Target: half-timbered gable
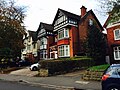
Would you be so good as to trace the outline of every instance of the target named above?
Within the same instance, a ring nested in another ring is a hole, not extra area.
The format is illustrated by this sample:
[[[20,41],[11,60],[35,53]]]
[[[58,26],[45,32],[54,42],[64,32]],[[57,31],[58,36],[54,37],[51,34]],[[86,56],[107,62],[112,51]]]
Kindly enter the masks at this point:
[[[50,42],[48,41],[49,37],[50,39],[52,35],[53,38],[53,27],[49,24],[44,23],[40,23],[40,25],[37,31],[37,37],[39,41],[40,44],[38,45],[40,45],[38,51],[39,49],[39,55],[41,56],[38,56],[42,59],[46,59],[49,58],[49,48],[48,50]],[[51,41],[51,43],[52,43],[52,42]]]
[[[61,9],[58,9],[57,13],[53,22],[54,30],[55,31],[59,30],[64,27],[66,27],[70,25],[70,26],[74,26],[78,27],[78,21],[80,20],[80,16],[74,14]]]

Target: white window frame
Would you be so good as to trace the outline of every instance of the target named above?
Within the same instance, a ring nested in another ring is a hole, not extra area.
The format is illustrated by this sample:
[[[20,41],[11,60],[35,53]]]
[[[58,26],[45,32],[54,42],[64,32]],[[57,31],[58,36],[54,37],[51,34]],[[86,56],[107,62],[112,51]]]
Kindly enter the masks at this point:
[[[114,59],[116,60],[120,60],[120,46],[115,46],[117,47],[113,47],[114,53]]]
[[[58,49],[59,57],[70,57],[70,50],[69,45],[60,45],[62,46],[58,46]]]
[[[42,57],[40,58],[44,59],[47,59],[47,50],[42,50],[42,53],[40,53]]]
[[[114,40],[120,40],[120,34],[120,29],[116,29],[115,31],[114,29]],[[119,32],[118,36],[119,34],[119,37],[117,37],[115,33],[117,30]]]
[[[62,28],[61,30],[58,31],[58,40],[60,40],[60,39],[69,38],[69,29],[68,28]],[[61,32],[63,33],[61,34]],[[62,36],[61,36],[62,35]]]

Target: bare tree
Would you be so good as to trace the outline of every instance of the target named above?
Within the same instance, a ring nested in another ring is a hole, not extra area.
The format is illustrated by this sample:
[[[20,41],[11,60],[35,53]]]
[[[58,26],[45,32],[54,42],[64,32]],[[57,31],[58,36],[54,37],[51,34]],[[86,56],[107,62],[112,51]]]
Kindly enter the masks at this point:
[[[100,3],[101,9],[102,7],[103,12],[109,13],[111,20],[110,18],[110,22],[115,22],[119,20],[120,20],[120,0],[98,0]]]

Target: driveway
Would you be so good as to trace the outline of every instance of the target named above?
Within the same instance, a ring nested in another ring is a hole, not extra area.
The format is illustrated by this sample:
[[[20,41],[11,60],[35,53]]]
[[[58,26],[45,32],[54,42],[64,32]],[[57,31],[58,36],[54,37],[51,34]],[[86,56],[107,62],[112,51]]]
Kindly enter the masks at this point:
[[[10,73],[8,74],[17,75],[21,75],[30,76],[34,76],[38,74],[38,71],[32,71],[28,68],[30,67],[25,67],[25,68],[14,71],[13,71]]]

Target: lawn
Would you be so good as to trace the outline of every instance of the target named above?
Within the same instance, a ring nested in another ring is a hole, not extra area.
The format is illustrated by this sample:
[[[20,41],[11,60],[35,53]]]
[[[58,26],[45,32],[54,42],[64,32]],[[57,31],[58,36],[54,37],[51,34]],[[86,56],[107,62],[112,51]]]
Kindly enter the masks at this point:
[[[111,65],[108,64],[103,64],[105,65],[94,66],[87,69],[90,71],[104,71],[106,68],[107,70],[107,67]]]

